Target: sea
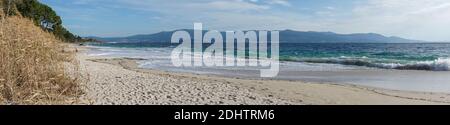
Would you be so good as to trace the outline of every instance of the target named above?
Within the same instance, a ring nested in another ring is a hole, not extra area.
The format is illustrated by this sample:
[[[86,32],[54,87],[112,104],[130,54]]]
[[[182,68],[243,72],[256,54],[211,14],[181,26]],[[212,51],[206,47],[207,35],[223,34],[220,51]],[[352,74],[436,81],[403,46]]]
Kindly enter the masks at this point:
[[[259,69],[255,68],[235,67],[174,67],[170,59],[172,50],[177,46],[169,43],[92,43],[87,45],[92,49],[87,53],[91,56],[122,57],[144,59],[138,62],[141,68],[154,69],[176,72],[184,72],[207,75],[216,75],[230,77],[252,79],[267,79],[296,80],[325,83],[353,84],[358,85],[400,90],[435,92],[450,92],[450,43],[280,43],[280,72],[278,76],[273,78],[259,78]]]

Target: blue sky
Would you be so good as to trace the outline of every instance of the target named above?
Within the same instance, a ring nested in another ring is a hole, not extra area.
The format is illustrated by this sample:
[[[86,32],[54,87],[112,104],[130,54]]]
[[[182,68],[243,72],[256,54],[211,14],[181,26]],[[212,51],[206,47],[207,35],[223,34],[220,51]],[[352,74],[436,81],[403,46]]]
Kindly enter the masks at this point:
[[[62,17],[65,27],[76,34],[83,36],[92,36],[113,37],[153,33],[178,29],[192,29],[194,21],[203,23],[205,29],[214,30],[280,30],[289,29],[303,31],[330,31],[340,33],[378,33],[389,36],[397,36],[414,39],[436,41],[450,41],[450,1],[446,0],[330,0],[39,0],[52,7]]]

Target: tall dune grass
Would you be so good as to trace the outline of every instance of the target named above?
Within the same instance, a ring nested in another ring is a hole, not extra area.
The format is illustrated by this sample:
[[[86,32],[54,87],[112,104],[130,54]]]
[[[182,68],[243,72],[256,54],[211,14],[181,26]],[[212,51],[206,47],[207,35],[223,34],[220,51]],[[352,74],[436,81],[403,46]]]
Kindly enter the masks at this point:
[[[74,53],[64,51],[65,45],[52,34],[44,31],[39,27],[35,26],[31,20],[21,17],[20,15],[16,16],[5,17],[5,14],[0,10],[1,23],[0,26],[0,104],[76,104],[81,92],[78,75],[68,74],[68,67],[76,67],[69,70],[76,71],[77,64],[74,60]]]

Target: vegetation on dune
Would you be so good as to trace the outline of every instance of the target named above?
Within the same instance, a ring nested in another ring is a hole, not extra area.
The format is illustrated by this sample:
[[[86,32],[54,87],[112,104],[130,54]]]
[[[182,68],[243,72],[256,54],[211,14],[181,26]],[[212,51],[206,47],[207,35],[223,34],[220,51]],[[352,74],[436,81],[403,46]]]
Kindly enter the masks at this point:
[[[59,18],[56,14],[50,12],[44,19],[37,20],[39,23],[37,23],[35,18],[24,18],[21,13],[18,13],[18,7],[12,6],[8,6],[8,0],[0,0],[0,7],[4,7],[0,11],[0,71],[0,104],[70,104],[77,103],[82,92],[80,88],[80,76],[78,73],[78,67],[77,63],[74,59],[74,52],[63,51],[66,47],[61,40],[58,29],[63,27],[56,26],[61,24]],[[25,0],[28,1],[36,1],[34,0]],[[25,15],[28,13],[22,13]],[[39,24],[39,27],[35,25]]]
[[[55,11],[47,5],[43,4],[36,0],[1,0],[5,3],[4,6],[5,6],[9,4],[13,4],[13,8],[10,8],[14,11],[10,11],[9,10],[8,15],[16,15],[19,13],[24,17],[31,18],[29,19],[33,20],[36,26],[39,26],[44,30],[52,33],[57,37],[62,40],[66,42],[82,42],[85,40],[80,37],[73,34],[63,27],[61,17],[57,15]],[[5,10],[8,7],[4,7]]]

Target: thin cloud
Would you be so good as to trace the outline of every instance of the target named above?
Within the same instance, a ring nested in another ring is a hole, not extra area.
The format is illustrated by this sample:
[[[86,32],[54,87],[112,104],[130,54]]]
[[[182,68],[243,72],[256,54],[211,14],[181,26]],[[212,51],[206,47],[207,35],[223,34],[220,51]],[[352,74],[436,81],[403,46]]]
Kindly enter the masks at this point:
[[[268,4],[272,4],[286,6],[291,6],[291,2],[290,4],[287,0],[268,0],[267,2]]]
[[[244,30],[249,29],[284,29],[320,31],[331,31],[341,33],[351,33],[372,32],[390,36],[397,36],[415,39],[437,41],[450,40],[450,35],[447,34],[450,30],[450,1],[446,0],[381,0],[343,1],[338,4],[308,3],[313,5],[307,5],[302,1],[276,0],[191,0],[187,1],[153,0],[75,0],[64,2],[49,0],[41,0],[51,3],[60,3],[51,6],[64,15],[63,18],[72,25],[89,25],[88,20],[94,20],[98,25],[98,32],[107,32],[104,30],[114,30],[114,27],[108,26],[104,23],[97,23],[102,21],[111,24],[122,25],[128,23],[126,27],[129,30],[116,30],[117,34],[150,33],[168,30],[187,28],[192,28],[192,22],[201,22],[205,23],[205,28],[221,30],[226,29]],[[114,22],[114,18],[120,19],[122,22]],[[146,21],[151,21],[144,24],[139,24]],[[144,26],[150,26],[146,30]],[[141,22],[136,20],[146,20]],[[85,33],[80,31],[81,34]]]

